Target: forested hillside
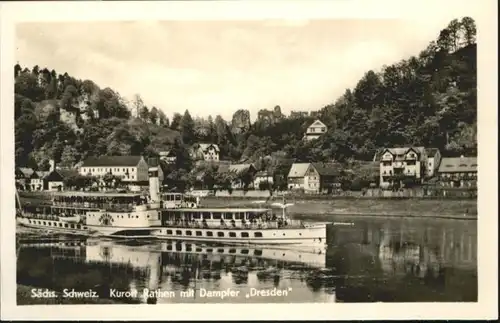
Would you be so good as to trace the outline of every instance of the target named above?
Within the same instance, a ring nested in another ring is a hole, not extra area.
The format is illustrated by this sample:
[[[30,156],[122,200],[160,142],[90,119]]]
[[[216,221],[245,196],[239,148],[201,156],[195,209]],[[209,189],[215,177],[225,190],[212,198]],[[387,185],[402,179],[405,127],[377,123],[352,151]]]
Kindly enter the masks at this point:
[[[220,116],[193,119],[188,112],[176,113],[170,121],[159,107],[147,107],[138,95],[129,105],[116,91],[109,88],[102,89],[92,81],[75,79],[67,74],[35,66],[30,69],[15,65],[15,142],[16,165],[46,169],[51,158],[62,164],[70,166],[90,155],[120,155],[133,154],[154,155],[157,151],[173,147],[184,157],[185,148],[195,142],[215,142],[221,147],[221,159],[236,161],[265,161],[278,167],[282,161],[288,164],[292,161],[371,160],[377,147],[415,145],[438,148],[446,155],[475,154],[477,149],[476,28],[473,20],[467,17],[460,20],[454,20],[437,35],[437,39],[416,55],[389,66],[373,67],[381,71],[368,71],[353,89],[347,89],[340,98],[332,98],[333,103],[324,107],[304,107],[318,111],[318,117],[329,127],[326,135],[315,141],[305,143],[302,139],[305,130],[316,118],[301,116],[289,117],[282,115],[279,105],[270,110],[262,109],[252,125],[249,112],[236,108],[232,120],[226,121]]]

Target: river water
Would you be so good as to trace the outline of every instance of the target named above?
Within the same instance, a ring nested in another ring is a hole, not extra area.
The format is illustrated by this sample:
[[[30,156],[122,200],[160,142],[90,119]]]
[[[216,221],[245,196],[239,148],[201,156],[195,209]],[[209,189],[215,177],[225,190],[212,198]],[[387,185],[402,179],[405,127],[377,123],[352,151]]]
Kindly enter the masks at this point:
[[[123,303],[187,303],[310,302],[473,302],[477,301],[477,223],[473,221],[415,219],[339,219],[327,228],[328,244],[327,249],[282,249],[254,247],[220,246],[175,242],[106,240],[93,238],[85,239],[67,238],[61,241],[21,238],[18,247],[17,272],[17,284],[35,289],[29,297],[18,298],[18,304],[32,304],[29,299],[39,292],[58,291],[58,300],[62,297],[75,298],[77,292],[88,291],[87,295],[78,298],[76,302],[91,303],[91,296]]]

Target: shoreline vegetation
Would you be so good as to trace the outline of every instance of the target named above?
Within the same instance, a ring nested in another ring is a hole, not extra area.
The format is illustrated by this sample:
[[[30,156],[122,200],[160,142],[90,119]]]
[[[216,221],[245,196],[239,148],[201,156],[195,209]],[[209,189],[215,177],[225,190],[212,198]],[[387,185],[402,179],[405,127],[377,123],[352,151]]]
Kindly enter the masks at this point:
[[[359,217],[400,217],[423,218],[462,219],[477,220],[477,200],[473,199],[397,198],[377,198],[335,197],[329,196],[319,197],[295,196],[293,197],[286,197],[287,203],[294,203],[287,210],[288,214],[294,218],[307,220],[326,221],[338,216]],[[210,197],[201,198],[201,207],[269,207],[269,204],[282,199],[276,196],[267,203],[254,203],[258,201],[265,201],[265,199],[242,197]],[[21,203],[46,205],[50,202],[47,194],[21,193]]]

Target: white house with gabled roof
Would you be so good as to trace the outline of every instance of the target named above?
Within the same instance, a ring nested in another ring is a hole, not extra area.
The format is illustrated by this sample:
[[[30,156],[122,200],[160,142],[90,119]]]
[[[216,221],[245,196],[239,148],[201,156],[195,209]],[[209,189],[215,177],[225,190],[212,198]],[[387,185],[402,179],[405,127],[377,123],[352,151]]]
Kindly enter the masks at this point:
[[[308,127],[304,136],[305,141],[306,140],[313,140],[317,139],[322,135],[327,132],[327,127],[323,122],[318,119],[317,119]]]

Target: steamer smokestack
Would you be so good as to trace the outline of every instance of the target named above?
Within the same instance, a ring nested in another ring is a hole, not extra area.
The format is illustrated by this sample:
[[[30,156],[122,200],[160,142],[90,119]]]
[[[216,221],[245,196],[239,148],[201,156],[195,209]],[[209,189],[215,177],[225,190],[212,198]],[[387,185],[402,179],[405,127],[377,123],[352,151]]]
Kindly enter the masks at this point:
[[[151,158],[148,163],[149,165],[148,173],[149,175],[149,191],[152,204],[153,203],[159,203],[160,201],[160,192],[159,173],[158,175],[159,169],[158,170],[159,165],[158,160],[157,158]]]

